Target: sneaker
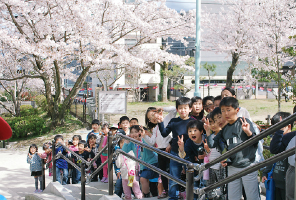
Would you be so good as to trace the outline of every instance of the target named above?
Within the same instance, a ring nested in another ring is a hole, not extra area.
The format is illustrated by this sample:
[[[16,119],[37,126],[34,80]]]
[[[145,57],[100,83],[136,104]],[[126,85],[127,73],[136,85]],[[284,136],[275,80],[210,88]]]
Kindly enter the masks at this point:
[[[104,182],[106,179],[104,176],[101,180],[101,182]]]
[[[106,179],[102,182],[107,183],[108,183],[108,178],[104,178]]]
[[[42,190],[38,190],[38,193],[42,193],[44,191]]]
[[[37,189],[33,192],[35,193],[39,193],[39,190]]]
[[[167,197],[167,192],[164,190],[161,195],[158,196],[158,199],[162,199]]]

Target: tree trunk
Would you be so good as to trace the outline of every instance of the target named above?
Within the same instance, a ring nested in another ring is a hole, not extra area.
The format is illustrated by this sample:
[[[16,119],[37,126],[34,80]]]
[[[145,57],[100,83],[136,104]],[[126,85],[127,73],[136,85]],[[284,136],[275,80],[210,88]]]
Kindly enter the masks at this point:
[[[168,72],[168,64],[169,63],[165,62],[161,65],[161,67],[163,71],[163,80],[162,95],[162,100],[163,102],[167,102],[168,101],[167,97],[168,83],[167,70]]]
[[[232,77],[238,63],[239,58],[239,54],[235,52],[232,52],[232,61],[231,65],[227,71],[227,74],[226,87],[231,87],[232,85]]]

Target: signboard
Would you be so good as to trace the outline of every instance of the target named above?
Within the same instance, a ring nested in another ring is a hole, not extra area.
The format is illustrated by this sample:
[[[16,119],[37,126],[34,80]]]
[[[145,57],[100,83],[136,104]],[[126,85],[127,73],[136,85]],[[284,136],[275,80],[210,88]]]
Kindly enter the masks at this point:
[[[127,112],[127,95],[126,91],[99,91],[98,94],[98,102],[99,114],[126,114]]]

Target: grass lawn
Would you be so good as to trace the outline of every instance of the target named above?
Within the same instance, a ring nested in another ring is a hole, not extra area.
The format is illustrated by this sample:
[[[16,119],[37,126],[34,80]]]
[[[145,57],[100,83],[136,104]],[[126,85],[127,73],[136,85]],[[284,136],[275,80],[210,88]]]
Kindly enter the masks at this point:
[[[259,120],[265,122],[266,122],[265,118],[269,115],[272,117],[278,110],[277,100],[240,100],[239,102],[241,107],[244,107],[248,110],[253,121],[257,121]],[[146,124],[145,123],[145,113],[148,107],[156,107],[175,106],[175,102],[131,102],[133,103],[128,103],[127,108],[127,115],[130,119],[131,118],[135,117],[139,119],[139,123],[142,125]],[[293,111],[294,104],[292,104],[292,101],[287,102],[283,101],[281,103],[281,111],[289,112],[292,113]],[[122,115],[111,115],[110,118],[110,122],[113,123],[117,123]],[[109,121],[109,116],[106,116],[106,120]]]

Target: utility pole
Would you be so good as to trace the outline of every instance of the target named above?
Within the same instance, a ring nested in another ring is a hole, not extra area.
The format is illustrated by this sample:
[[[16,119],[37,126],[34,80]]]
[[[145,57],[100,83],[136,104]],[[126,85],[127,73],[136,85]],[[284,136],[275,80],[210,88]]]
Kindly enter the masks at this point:
[[[195,45],[196,49],[195,54],[195,89],[194,96],[196,96],[200,97],[199,84],[200,65],[200,22],[201,4],[201,0],[196,0],[196,41]]]

